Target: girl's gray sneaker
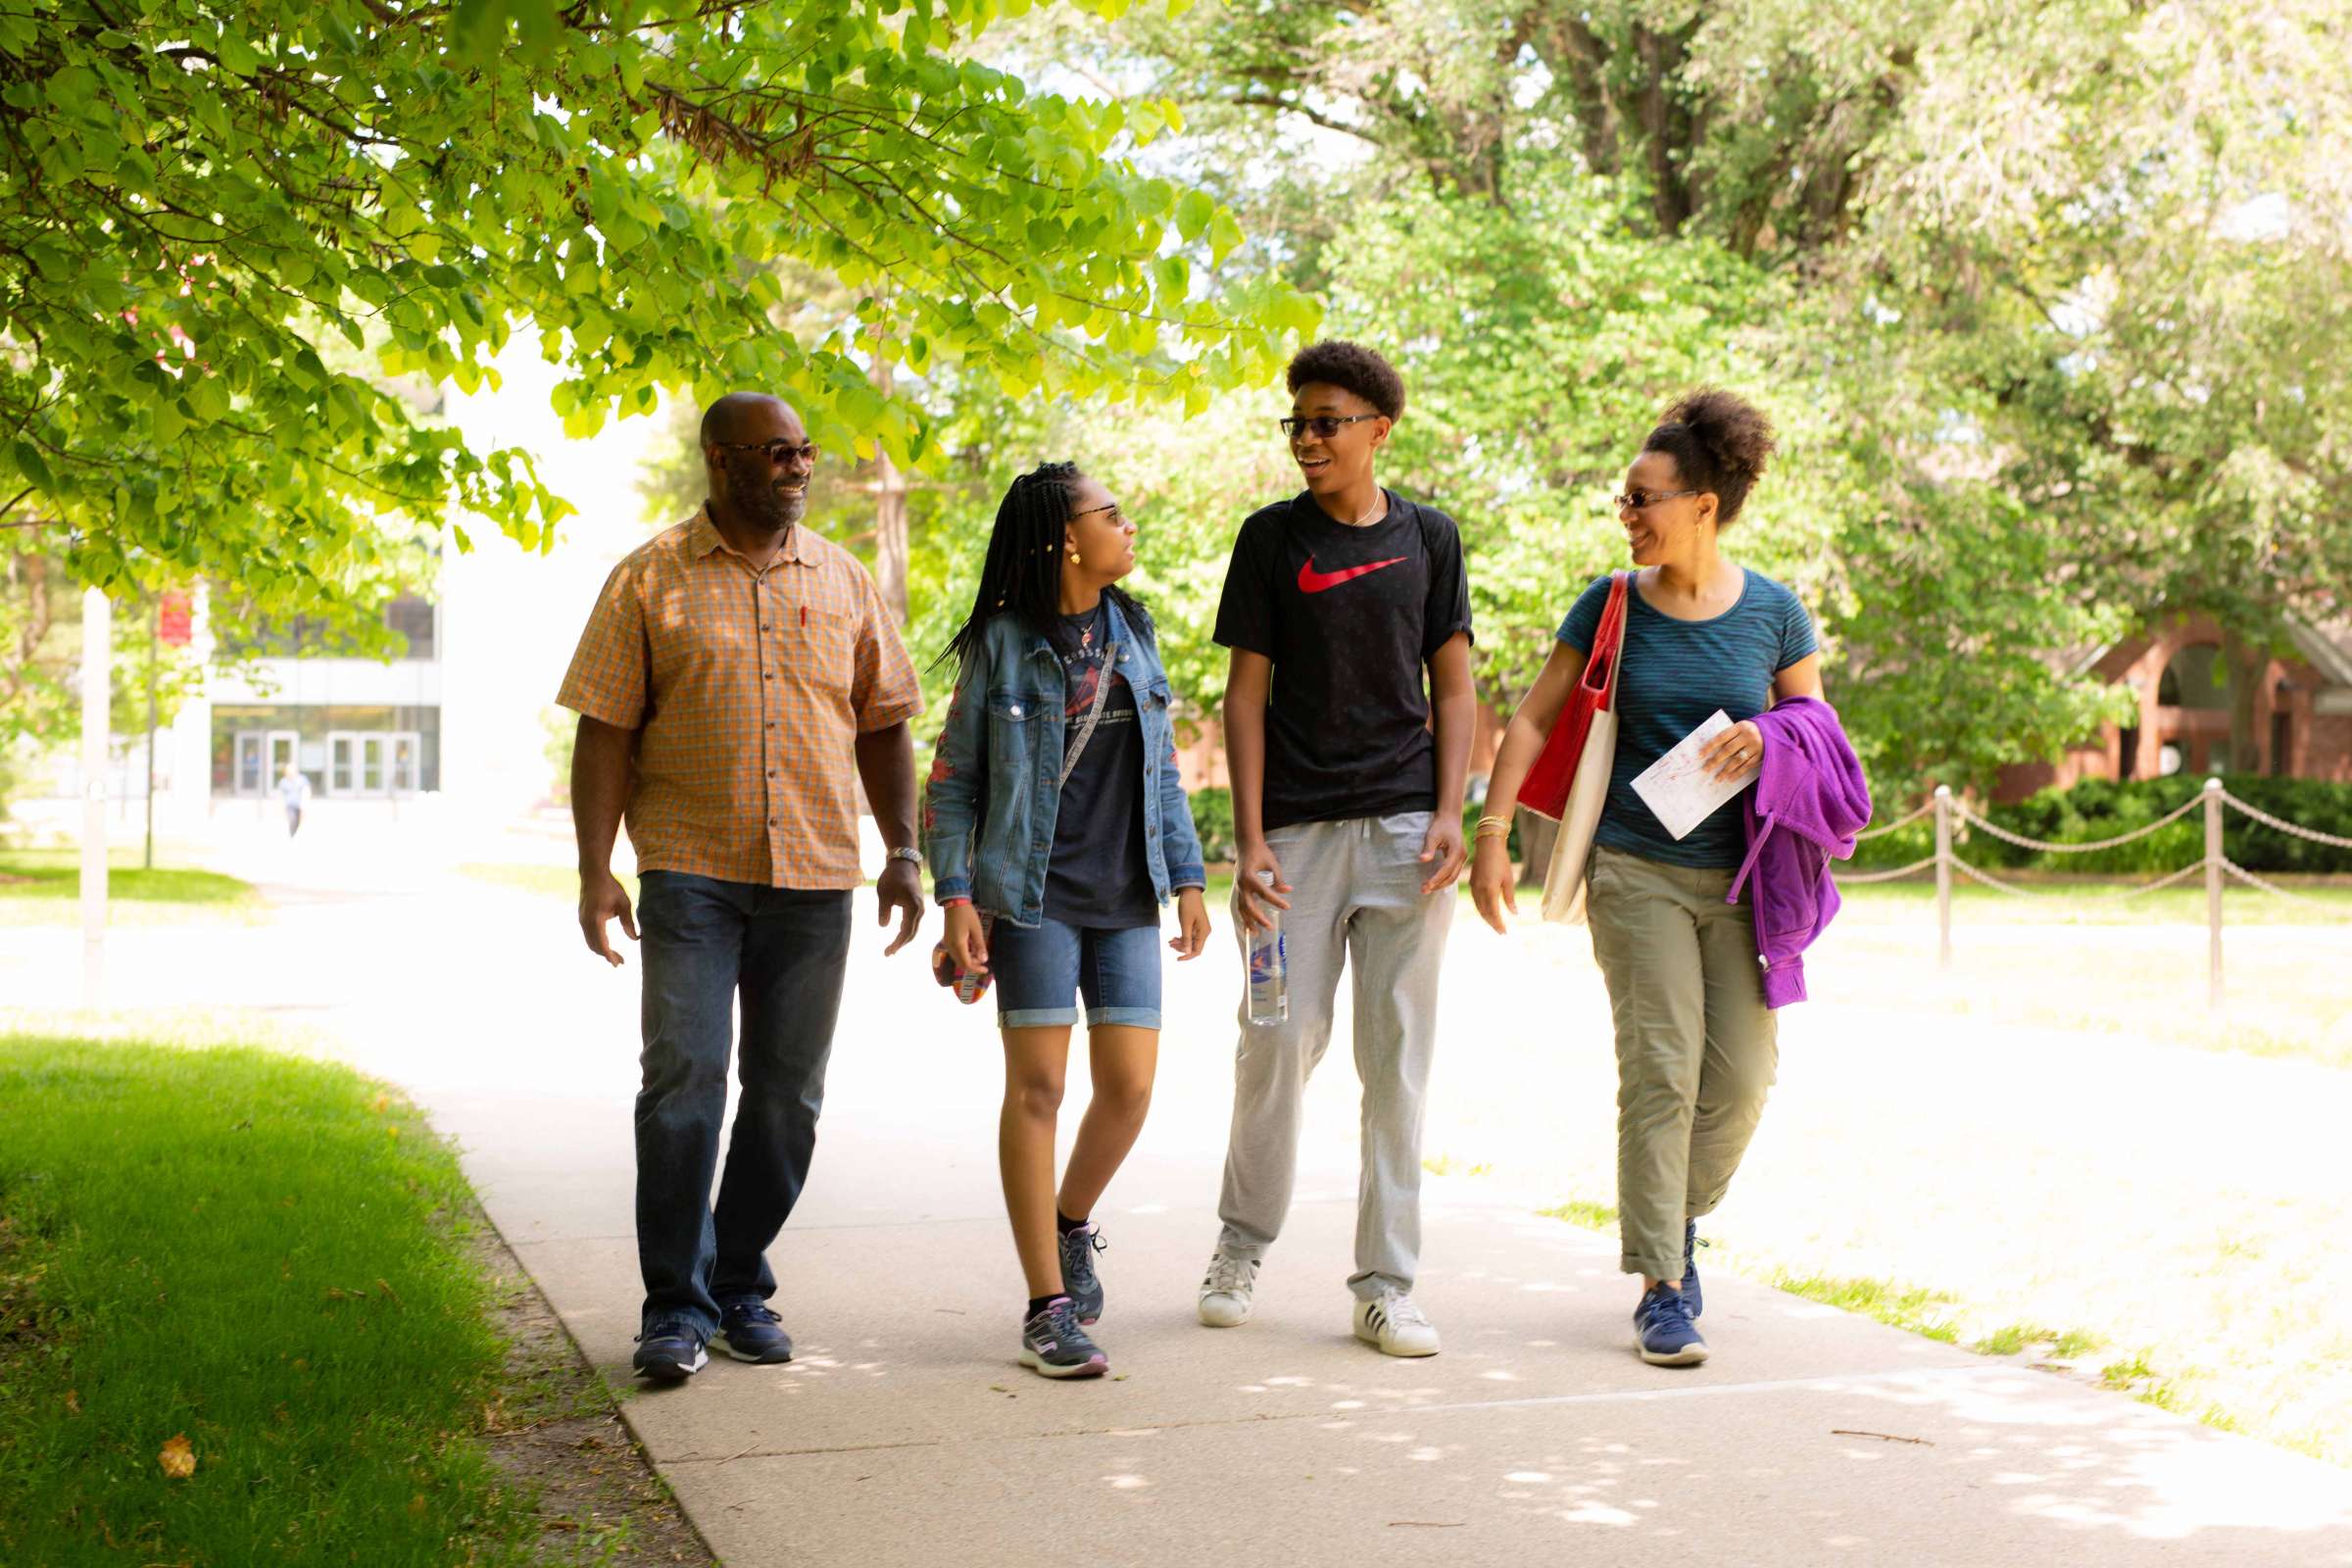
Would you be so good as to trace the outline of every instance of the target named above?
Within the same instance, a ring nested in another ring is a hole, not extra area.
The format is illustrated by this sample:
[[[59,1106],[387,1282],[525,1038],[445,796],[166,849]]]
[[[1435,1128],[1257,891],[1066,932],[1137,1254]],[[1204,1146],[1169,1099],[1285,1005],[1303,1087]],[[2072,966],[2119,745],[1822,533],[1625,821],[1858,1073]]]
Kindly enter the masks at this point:
[[[1102,1376],[1107,1369],[1106,1355],[1095,1346],[1076,1319],[1072,1300],[1067,1297],[1056,1297],[1023,1325],[1019,1362],[1049,1378],[1080,1378]]]
[[[1075,1315],[1080,1325],[1091,1326],[1100,1320],[1104,1306],[1104,1291],[1094,1261],[1094,1253],[1107,1248],[1097,1226],[1090,1222],[1059,1236],[1060,1260],[1064,1287],[1072,1301]]]

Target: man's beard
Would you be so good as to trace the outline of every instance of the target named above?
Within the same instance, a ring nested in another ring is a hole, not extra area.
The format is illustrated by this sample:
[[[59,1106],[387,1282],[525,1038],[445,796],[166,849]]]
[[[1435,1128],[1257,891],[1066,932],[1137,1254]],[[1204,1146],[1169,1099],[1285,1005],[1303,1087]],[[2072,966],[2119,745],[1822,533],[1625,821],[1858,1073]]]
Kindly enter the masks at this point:
[[[806,483],[797,488],[784,488],[762,475],[756,479],[730,473],[730,492],[737,509],[746,521],[770,530],[780,531],[801,521],[806,512],[808,495]]]

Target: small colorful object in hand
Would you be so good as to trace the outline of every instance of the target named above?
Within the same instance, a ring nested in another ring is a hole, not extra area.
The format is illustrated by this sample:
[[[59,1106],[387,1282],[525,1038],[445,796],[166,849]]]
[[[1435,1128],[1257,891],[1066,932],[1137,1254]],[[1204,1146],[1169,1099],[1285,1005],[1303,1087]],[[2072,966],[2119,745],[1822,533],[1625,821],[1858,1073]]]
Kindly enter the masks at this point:
[[[935,944],[932,956],[932,969],[938,985],[953,989],[958,1000],[967,1004],[975,1003],[986,994],[992,979],[991,971],[985,968],[977,970],[961,970],[944,943]]]

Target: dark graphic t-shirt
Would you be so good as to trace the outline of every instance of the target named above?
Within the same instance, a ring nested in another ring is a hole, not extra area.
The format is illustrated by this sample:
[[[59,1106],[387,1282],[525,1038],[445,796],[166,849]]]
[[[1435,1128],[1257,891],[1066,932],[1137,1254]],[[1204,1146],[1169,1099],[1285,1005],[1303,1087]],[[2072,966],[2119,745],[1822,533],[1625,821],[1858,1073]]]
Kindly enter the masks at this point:
[[[1073,926],[1117,929],[1158,924],[1158,906],[1145,851],[1142,780],[1144,750],[1136,703],[1127,680],[1104,662],[1110,628],[1107,605],[1099,603],[1093,612],[1060,617],[1049,635],[1064,665],[1066,689],[1065,745],[1076,743],[1102,679],[1111,681],[1097,727],[1061,792],[1047,877],[1044,911],[1048,917]]]
[[[1303,493],[1250,515],[1236,541],[1214,632],[1217,644],[1261,654],[1272,662],[1262,808],[1263,827],[1435,809],[1436,774],[1424,664],[1453,634],[1471,630],[1471,616],[1458,529],[1446,514],[1390,494],[1388,515],[1362,528],[1336,521]]]

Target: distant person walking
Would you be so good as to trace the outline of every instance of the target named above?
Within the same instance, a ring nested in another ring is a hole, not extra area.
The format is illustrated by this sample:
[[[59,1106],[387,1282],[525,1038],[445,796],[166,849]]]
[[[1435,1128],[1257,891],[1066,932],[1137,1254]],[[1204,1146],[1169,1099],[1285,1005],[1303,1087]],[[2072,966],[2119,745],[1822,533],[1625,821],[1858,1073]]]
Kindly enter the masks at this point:
[[[288,760],[275,789],[285,808],[289,840],[298,834],[311,792],[309,780],[292,760]]]
[[[915,675],[878,590],[860,563],[803,524],[817,452],[794,410],[772,396],[734,392],[710,405],[700,426],[709,499],[697,514],[629,554],[609,576],[557,699],[580,714],[571,782],[581,882],[579,923],[589,949],[617,966],[609,921],[644,943],[642,1088],[636,1102],[636,1224],[645,1293],[635,1371],[657,1382],[681,1382],[705,1365],[713,1334],[741,1361],[789,1361],[792,1342],[768,1303],[778,1285],[763,1253],[788,1218],[808,1175],[851,939],[852,892],[861,880],[856,789],[861,780],[890,858],[878,883],[880,924],[901,915],[891,954],[910,941],[922,916],[909,720],[922,710]],[[732,1012],[741,1000],[741,1098],[714,1206],[710,1197],[727,1099]],[[637,911],[610,865],[623,811],[642,881]]]

